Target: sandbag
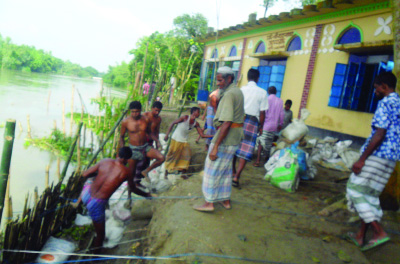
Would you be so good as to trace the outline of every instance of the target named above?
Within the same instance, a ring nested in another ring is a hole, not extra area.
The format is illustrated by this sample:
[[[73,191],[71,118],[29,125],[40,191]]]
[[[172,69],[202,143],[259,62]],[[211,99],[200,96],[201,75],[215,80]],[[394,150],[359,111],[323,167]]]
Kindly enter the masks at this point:
[[[112,208],[113,217],[118,220],[125,221],[129,220],[131,217],[131,211],[125,208],[125,201],[121,200],[114,206]]]
[[[270,181],[271,185],[275,186],[288,192],[295,192],[298,186],[299,182],[298,173],[299,167],[297,161],[297,157],[289,148],[285,149],[280,151],[284,153],[279,159],[273,172],[271,175],[266,174],[265,179]]]
[[[80,214],[77,214],[76,217],[75,222],[74,220],[75,224],[75,225],[80,226],[88,225],[92,224],[92,219],[88,216],[84,216]]]
[[[292,123],[289,124],[281,133],[282,136],[289,141],[293,142],[299,140],[305,136],[308,132],[308,127],[306,126],[304,121],[305,121],[310,114],[310,113],[307,109],[303,108],[302,110],[301,108],[301,118],[299,119],[293,119]]]
[[[71,253],[75,251],[76,245],[72,242],[66,240],[53,237],[49,237],[49,238],[46,242],[41,251],[46,252],[53,252],[54,254],[50,253],[44,253],[40,254],[36,260],[36,263],[58,263],[63,262],[67,260],[69,256],[68,255],[60,254],[55,254],[57,253]]]
[[[124,229],[125,229],[123,224],[122,222],[117,220],[112,217],[111,217],[106,221],[105,226],[105,240],[103,244],[103,247],[108,248],[112,248],[118,245],[118,244],[121,240],[123,236]]]

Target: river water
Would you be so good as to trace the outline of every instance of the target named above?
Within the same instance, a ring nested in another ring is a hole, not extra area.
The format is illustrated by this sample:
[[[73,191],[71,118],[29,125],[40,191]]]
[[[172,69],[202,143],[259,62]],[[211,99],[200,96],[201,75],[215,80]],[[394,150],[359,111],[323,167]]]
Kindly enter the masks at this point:
[[[50,171],[49,184],[59,182],[56,174],[57,166],[57,157],[48,151],[44,151],[32,146],[25,148],[24,144],[27,134],[27,114],[30,118],[31,132],[33,138],[48,136],[54,127],[54,119],[58,128],[62,129],[62,112],[64,99],[66,113],[71,112],[71,98],[74,97],[74,112],[81,113],[81,105],[80,94],[86,109],[92,115],[98,115],[99,111],[96,105],[90,103],[92,98],[99,96],[101,88],[101,80],[88,79],[33,73],[25,73],[14,71],[0,70],[0,126],[4,125],[7,119],[16,119],[16,130],[11,163],[9,183],[13,205],[14,217],[23,210],[25,197],[28,191],[31,195],[37,186],[40,196],[45,186],[45,174],[46,166],[50,164]],[[105,88],[103,93],[120,98],[125,96],[125,91],[123,90]],[[4,127],[0,127],[0,156],[3,150],[4,140]],[[70,132],[70,119],[66,117],[66,133]],[[67,173],[68,177],[74,168],[70,165]],[[73,96],[72,92],[72,86],[76,87]],[[61,165],[61,171],[64,164],[62,160]],[[75,127],[71,130],[75,133]]]

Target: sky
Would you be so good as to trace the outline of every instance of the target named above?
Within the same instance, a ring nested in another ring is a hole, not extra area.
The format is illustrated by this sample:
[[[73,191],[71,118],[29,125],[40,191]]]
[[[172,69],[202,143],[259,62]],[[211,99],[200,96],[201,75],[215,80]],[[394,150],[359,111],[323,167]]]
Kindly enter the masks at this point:
[[[84,67],[91,66],[102,72],[106,72],[109,65],[114,66],[124,61],[129,62],[133,57],[128,52],[135,47],[138,40],[143,36],[147,36],[156,31],[165,32],[174,28],[173,23],[174,18],[186,13],[190,14],[201,13],[208,19],[208,26],[220,29],[246,22],[250,13],[257,12],[257,18],[263,17],[264,9],[261,5],[263,1],[259,0],[139,0],[35,0],[0,0],[0,33],[3,37],[10,37],[13,44],[34,46],[38,49],[52,52],[53,56],[79,64]],[[279,1],[269,10],[268,15],[290,10],[291,5],[283,1]]]

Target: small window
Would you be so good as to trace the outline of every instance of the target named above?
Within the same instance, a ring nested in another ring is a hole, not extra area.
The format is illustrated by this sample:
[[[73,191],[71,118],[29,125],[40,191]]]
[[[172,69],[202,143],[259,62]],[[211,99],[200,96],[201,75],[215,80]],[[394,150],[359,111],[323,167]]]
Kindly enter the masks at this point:
[[[301,50],[302,43],[301,42],[301,38],[298,36],[297,36],[293,38],[290,42],[287,48],[287,51],[290,51]]]
[[[257,47],[255,53],[265,53],[266,49],[265,44],[262,40]]]
[[[237,50],[236,46],[232,46],[231,51],[230,49],[229,57],[232,57],[237,56]]]
[[[361,42],[361,34],[359,30],[358,29],[354,27],[351,27],[343,33],[337,42],[337,44],[344,44]]]
[[[218,50],[216,49],[214,49],[213,53],[211,58],[218,58]]]

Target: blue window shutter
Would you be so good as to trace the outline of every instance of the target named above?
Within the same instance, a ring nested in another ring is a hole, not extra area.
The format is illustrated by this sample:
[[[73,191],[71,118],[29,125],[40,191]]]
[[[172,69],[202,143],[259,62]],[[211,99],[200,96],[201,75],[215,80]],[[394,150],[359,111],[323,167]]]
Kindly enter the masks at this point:
[[[271,76],[269,86],[275,86],[277,90],[277,92],[276,96],[280,98],[281,94],[283,83],[286,66],[282,65],[274,65],[273,67],[272,65]]]
[[[366,69],[366,65],[365,63],[361,63],[359,69],[355,87],[354,92],[352,98],[351,109],[353,110],[357,110],[362,88],[364,82],[364,78]]]
[[[354,89],[358,71],[359,65],[354,63],[351,63],[349,67],[347,75],[346,82],[344,86],[344,90],[342,99],[341,108],[348,109],[351,104],[350,100],[352,97],[352,93]]]
[[[270,81],[271,71],[271,66],[259,66],[258,69],[260,72],[260,77],[258,83],[257,83],[259,87],[260,87],[267,91],[267,90],[270,85],[269,86]]]
[[[377,99],[373,89],[372,95],[372,99],[370,103],[369,110],[369,112],[374,113],[376,111],[377,105],[379,100]],[[384,62],[380,62],[379,65],[376,76],[383,72],[386,72],[387,70],[387,64]],[[376,77],[375,75],[374,78]]]
[[[346,75],[347,68],[347,64],[343,64],[337,63],[336,66],[332,84],[330,97],[329,98],[328,106],[337,107],[339,107],[340,103],[341,96]]]

